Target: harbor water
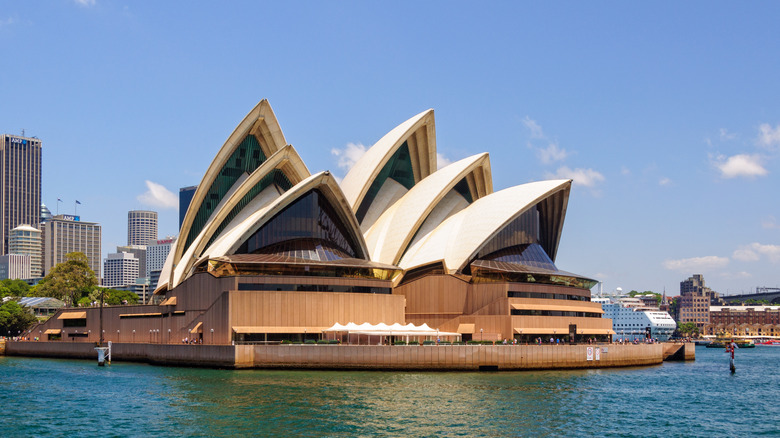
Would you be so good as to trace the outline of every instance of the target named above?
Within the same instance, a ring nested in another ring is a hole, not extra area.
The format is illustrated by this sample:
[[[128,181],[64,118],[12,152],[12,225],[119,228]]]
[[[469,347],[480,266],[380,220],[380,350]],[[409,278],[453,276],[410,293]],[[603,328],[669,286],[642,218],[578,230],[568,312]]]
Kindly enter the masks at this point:
[[[780,346],[737,351],[736,373],[730,374],[725,350],[696,347],[696,362],[668,362],[653,367],[539,372],[365,372],[197,369],[118,363],[98,368],[96,361],[87,361],[0,357],[0,399],[3,436],[22,437],[53,436],[422,436],[431,437],[470,436],[612,436],[616,437],[727,436],[780,436]]]

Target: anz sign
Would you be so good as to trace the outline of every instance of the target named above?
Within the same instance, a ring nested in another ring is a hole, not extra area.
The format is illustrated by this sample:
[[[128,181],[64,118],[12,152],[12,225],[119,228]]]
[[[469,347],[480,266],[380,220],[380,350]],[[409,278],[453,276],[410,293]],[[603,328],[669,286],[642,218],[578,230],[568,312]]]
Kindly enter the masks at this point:
[[[10,138],[10,143],[14,144],[20,144],[25,145],[27,144],[27,140],[25,139],[13,137]]]
[[[67,215],[63,214],[62,217],[62,219],[72,221],[80,221],[80,216],[72,215]]]

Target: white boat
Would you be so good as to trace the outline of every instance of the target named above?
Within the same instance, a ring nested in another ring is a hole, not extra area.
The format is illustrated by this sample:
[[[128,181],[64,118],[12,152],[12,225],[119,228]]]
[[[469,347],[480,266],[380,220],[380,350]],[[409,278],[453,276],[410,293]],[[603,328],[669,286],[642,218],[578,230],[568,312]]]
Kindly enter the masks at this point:
[[[613,342],[623,340],[631,342],[635,340],[643,342],[648,336],[660,342],[667,341],[678,326],[668,312],[662,311],[657,307],[649,307],[638,298],[623,296],[614,298],[600,296],[593,297],[591,301],[600,303],[605,313],[602,317],[613,319]]]

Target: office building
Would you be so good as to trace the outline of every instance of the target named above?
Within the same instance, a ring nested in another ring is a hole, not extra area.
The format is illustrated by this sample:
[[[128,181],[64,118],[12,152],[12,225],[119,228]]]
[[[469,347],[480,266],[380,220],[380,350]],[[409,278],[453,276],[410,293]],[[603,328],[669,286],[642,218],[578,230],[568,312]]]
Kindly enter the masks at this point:
[[[100,224],[81,221],[79,216],[69,215],[56,215],[46,222],[42,229],[44,276],[56,265],[66,260],[66,254],[73,252],[83,252],[89,261],[90,268],[94,271],[96,276],[100,277],[101,269],[101,259],[102,229]]]
[[[179,227],[181,228],[185,216],[188,208],[198,186],[190,186],[188,187],[180,188],[179,197]]]
[[[32,277],[31,272],[31,257],[28,255],[9,254],[0,256],[0,280],[7,279],[28,279]]]
[[[151,280],[153,276],[152,272],[157,272],[156,277],[159,278],[159,274],[163,267],[166,259],[176,238],[169,236],[164,239],[162,239],[151,241],[147,244],[146,257],[146,277]],[[156,280],[150,283],[154,289],[157,284]]]
[[[0,139],[0,254],[7,254],[9,234],[10,230],[22,224],[28,224],[34,227],[39,227],[41,211],[41,180],[42,150],[41,141],[35,137],[31,138],[6,134],[1,134]]]
[[[136,283],[139,275],[139,260],[133,254],[125,252],[109,253],[104,262],[104,267],[103,286],[110,287],[122,286]]]
[[[145,245],[150,240],[156,240],[158,233],[158,216],[157,212],[151,211],[136,210],[128,212],[128,245]]]
[[[117,246],[117,253],[125,252],[131,254],[138,259],[139,267],[138,274],[140,278],[147,278],[147,255],[148,251],[147,246],[143,245],[127,245],[125,246]]]
[[[27,278],[41,277],[43,272],[42,261],[42,242],[41,231],[27,224],[23,224],[10,231],[9,238],[9,254],[26,255],[30,257],[30,273],[31,277],[20,277]]]

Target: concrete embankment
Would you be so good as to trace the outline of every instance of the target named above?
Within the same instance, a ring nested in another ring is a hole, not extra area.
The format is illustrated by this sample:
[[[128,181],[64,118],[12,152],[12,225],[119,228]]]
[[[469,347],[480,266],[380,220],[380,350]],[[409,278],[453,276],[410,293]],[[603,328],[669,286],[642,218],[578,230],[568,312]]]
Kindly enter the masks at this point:
[[[349,345],[201,345],[114,343],[112,349],[112,361],[134,361],[168,365],[226,368],[282,368],[388,370],[530,370],[623,367],[660,364],[668,355],[668,344],[617,345],[564,345],[560,346],[536,345],[383,346]],[[97,355],[92,343],[38,342],[9,342],[6,349],[7,355],[88,359],[96,359]],[[692,343],[689,348],[681,348],[683,360],[694,360]]]

